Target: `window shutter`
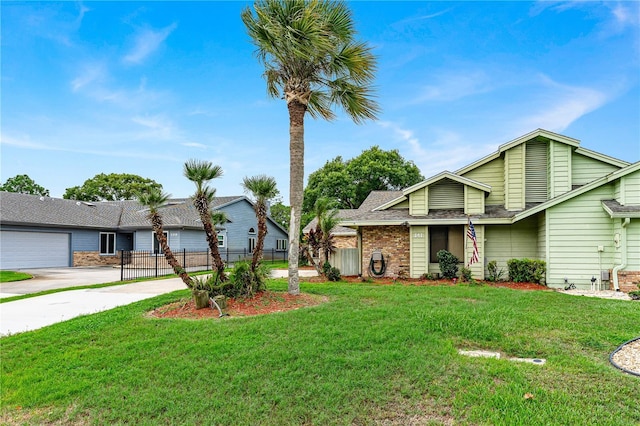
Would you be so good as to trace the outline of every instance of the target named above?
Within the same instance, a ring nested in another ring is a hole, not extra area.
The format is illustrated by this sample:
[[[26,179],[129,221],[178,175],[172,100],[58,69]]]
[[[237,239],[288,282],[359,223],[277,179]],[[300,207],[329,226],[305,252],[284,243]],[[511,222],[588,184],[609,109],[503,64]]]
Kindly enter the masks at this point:
[[[449,179],[444,179],[429,186],[428,192],[429,202],[428,209],[464,209],[464,188],[462,184],[453,181]]]

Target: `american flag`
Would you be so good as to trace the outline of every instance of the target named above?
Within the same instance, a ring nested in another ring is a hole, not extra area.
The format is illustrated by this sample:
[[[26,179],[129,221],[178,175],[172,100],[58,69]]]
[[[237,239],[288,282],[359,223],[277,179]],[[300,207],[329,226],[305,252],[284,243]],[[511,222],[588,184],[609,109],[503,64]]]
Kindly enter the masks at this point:
[[[473,252],[469,261],[468,266],[470,266],[475,263],[479,261],[479,255],[478,251],[476,234],[475,229],[470,219],[470,217],[468,223],[467,237],[471,239],[473,243]]]

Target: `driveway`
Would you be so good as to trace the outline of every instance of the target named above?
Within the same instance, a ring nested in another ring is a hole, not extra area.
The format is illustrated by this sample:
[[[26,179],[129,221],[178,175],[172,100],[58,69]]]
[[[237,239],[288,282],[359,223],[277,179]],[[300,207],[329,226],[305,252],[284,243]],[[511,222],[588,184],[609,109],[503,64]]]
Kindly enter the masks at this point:
[[[120,269],[111,267],[76,267],[72,268],[49,268],[26,270],[19,270],[34,276],[31,280],[4,283],[0,283],[0,298],[33,293],[54,289],[104,283],[115,282],[120,280]]]

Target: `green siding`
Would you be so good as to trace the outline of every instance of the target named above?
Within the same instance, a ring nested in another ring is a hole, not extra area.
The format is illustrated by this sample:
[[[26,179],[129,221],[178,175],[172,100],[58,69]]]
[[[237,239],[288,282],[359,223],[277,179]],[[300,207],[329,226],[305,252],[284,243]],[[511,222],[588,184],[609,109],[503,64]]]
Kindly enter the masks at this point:
[[[505,190],[504,173],[505,171],[504,158],[500,157],[485,164],[462,175],[462,176],[491,186],[491,192],[484,202],[488,205],[504,205],[505,201]]]
[[[409,200],[405,200],[391,207],[391,209],[409,209],[410,207]]]
[[[485,238],[485,225],[474,225],[476,236],[478,251],[478,255],[479,261],[469,267],[472,273],[472,276],[477,279],[484,279],[484,270],[485,246],[484,242]],[[464,265],[468,264],[473,252],[473,243],[470,238],[466,237],[466,233],[468,229],[467,225],[464,229],[465,235],[465,254]]]
[[[520,210],[524,208],[524,179],[524,153],[525,145],[523,144],[512,148],[505,152],[505,160],[504,164],[505,168],[505,207],[509,210]]]
[[[427,188],[425,187],[409,194],[409,201],[410,215],[425,215],[428,213],[427,206]]]
[[[546,248],[546,241],[547,237],[546,230],[546,215],[544,211],[537,215],[538,223],[538,239],[537,243],[538,245],[538,249],[537,258],[547,261]]]
[[[614,184],[607,184],[553,207],[547,209],[548,223],[549,258],[548,262],[547,285],[554,287],[563,287],[565,276],[578,287],[589,288],[591,276],[600,276],[600,269],[612,269],[614,258],[613,235],[614,231],[613,222],[601,205],[601,200],[611,198],[614,190]],[[604,246],[604,252],[598,252],[598,246]]]
[[[553,198],[571,190],[572,186],[571,177],[571,147],[563,143],[552,141],[550,141],[550,147],[549,186],[550,184],[549,193],[550,198]]]
[[[410,261],[410,276],[413,278],[418,278],[423,274],[428,273],[428,234],[426,226],[412,226],[410,232],[410,248],[411,252]]]
[[[538,218],[534,217],[523,220],[512,225],[485,225],[485,255],[487,262],[496,260],[500,269],[501,268],[507,273],[507,260],[514,258],[524,258],[535,259],[539,258],[539,254],[538,243],[539,239],[538,226]]]
[[[573,152],[571,158],[572,161],[571,166],[571,181],[572,185],[583,185],[619,169],[616,166]]]
[[[621,178],[620,181],[620,188],[621,192],[619,202],[624,205],[640,205],[640,171],[637,171]]]
[[[627,226],[627,265],[626,270],[635,271],[640,271],[640,219],[631,219],[631,222]]]
[[[483,214],[484,212],[485,192],[469,186],[465,186],[465,214]]]

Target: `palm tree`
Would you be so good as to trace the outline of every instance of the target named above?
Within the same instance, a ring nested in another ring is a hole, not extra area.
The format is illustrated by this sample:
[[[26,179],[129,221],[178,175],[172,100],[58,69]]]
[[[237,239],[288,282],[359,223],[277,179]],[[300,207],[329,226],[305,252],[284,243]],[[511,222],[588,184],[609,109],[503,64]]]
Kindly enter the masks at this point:
[[[264,64],[268,94],[272,97],[285,99],[289,113],[290,145],[290,197],[291,215],[289,231],[289,294],[299,294],[298,260],[304,177],[304,117],[307,112],[314,118],[322,118],[330,120],[336,117],[331,107],[341,106],[356,123],[377,117],[378,105],[372,98],[371,82],[374,78],[375,58],[367,44],[355,41],[355,31],[350,12],[345,3],[326,0],[293,0],[287,1],[259,0],[254,3],[255,16],[249,7],[243,11],[241,17],[255,46],[258,59]]]
[[[324,262],[327,262],[331,253],[333,253],[336,249],[334,242],[334,236],[332,231],[342,220],[336,216],[339,212],[336,208],[325,212],[322,217],[319,218],[319,225],[321,232],[320,246],[322,255],[321,260],[323,269],[324,271]]]
[[[263,254],[264,241],[267,234],[267,203],[278,194],[277,186],[275,178],[264,175],[260,175],[252,177],[245,177],[242,184],[246,192],[249,192],[255,199],[254,209],[258,223],[258,229],[256,245],[253,254],[251,266],[251,271],[255,272],[259,262],[261,261]]]
[[[149,190],[138,195],[138,200],[142,205],[147,207],[149,211],[147,218],[150,222],[165,258],[173,270],[175,274],[179,275],[182,280],[188,288],[193,289],[193,282],[191,278],[175,257],[172,252],[168,244],[163,228],[163,222],[162,217],[158,210],[166,203],[170,196],[157,188],[150,188]]]
[[[212,223],[210,208],[210,204],[213,200],[215,196],[215,189],[208,186],[208,182],[213,179],[221,177],[223,172],[220,166],[214,165],[208,161],[192,160],[185,162],[183,171],[185,177],[195,183],[196,187],[196,192],[192,197],[194,205],[199,214],[205,233],[207,242],[211,251],[214,265],[221,281],[226,281],[226,276],[223,271],[225,267],[220,254],[218,246],[218,238],[216,230]]]

